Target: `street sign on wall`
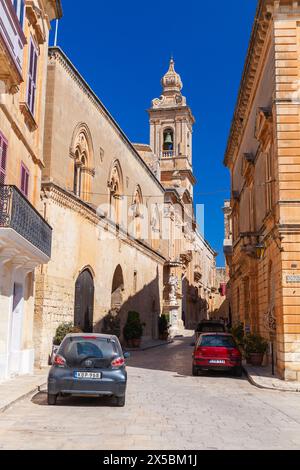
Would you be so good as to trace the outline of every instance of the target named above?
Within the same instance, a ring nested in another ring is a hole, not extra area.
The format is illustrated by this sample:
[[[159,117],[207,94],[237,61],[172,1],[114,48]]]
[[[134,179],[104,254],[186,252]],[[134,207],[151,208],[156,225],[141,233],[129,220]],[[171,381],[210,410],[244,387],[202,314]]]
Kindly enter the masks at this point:
[[[300,275],[288,275],[286,278],[286,282],[289,283],[300,283]]]

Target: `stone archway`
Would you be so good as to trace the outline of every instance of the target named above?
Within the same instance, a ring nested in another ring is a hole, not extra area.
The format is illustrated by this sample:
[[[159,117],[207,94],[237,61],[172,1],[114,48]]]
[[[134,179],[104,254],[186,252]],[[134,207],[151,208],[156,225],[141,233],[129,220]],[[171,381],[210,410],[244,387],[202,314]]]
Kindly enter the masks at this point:
[[[93,325],[94,303],[94,281],[91,272],[86,268],[78,277],[75,286],[75,294],[74,317],[74,325],[80,328],[83,332],[88,333],[93,332]]]
[[[122,269],[120,265],[118,265],[114,273],[112,284],[111,301],[111,310],[114,312],[119,312],[122,306],[123,302],[124,281]]]

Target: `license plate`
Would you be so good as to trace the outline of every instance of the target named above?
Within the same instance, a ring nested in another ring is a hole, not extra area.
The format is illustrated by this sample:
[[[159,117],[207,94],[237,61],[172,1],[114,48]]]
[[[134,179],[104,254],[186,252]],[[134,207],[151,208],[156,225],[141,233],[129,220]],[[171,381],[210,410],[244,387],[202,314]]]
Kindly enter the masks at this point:
[[[225,364],[225,360],[210,360],[209,363],[212,364]]]
[[[74,378],[77,379],[95,380],[103,378],[101,373],[87,372],[74,372]]]

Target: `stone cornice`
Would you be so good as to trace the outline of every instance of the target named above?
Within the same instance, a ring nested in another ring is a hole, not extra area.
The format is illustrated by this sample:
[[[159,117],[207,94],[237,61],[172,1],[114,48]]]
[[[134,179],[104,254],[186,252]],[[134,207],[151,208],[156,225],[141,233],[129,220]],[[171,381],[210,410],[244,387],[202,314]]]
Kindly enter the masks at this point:
[[[73,80],[96,108],[110,123],[114,129],[125,144],[133,156],[144,169],[160,190],[164,193],[164,188],[149,168],[133,145],[115,120],[100,100],[99,98],[90,87],[70,60],[59,47],[49,47],[49,64],[56,62],[59,62]]]
[[[151,121],[158,119],[153,117],[158,115],[161,116],[172,113],[176,113],[178,117],[178,122],[184,116],[188,116],[193,126],[196,122],[195,118],[192,113],[191,108],[188,106],[181,106],[179,107],[169,107],[153,108],[147,109],[147,111],[150,117]]]
[[[260,61],[267,34],[272,16],[266,9],[266,0],[259,0],[259,2],[253,27],[249,46],[245,64],[234,114],[224,160],[224,165],[228,167],[245,128],[247,121],[247,111],[250,97],[252,94],[255,81],[257,74],[258,65]]]
[[[41,196],[44,200],[50,200],[62,207],[67,208],[77,213],[92,224],[104,230],[108,230],[111,234],[116,232],[116,227],[115,223],[106,217],[97,214],[97,209],[93,206],[83,201],[77,197],[75,195],[51,182],[43,182]],[[147,255],[155,258],[160,263],[165,263],[166,259],[162,254],[152,249],[152,247],[141,240],[136,239],[128,234],[127,232],[120,227],[118,231],[120,235],[120,240],[130,246],[132,246]]]

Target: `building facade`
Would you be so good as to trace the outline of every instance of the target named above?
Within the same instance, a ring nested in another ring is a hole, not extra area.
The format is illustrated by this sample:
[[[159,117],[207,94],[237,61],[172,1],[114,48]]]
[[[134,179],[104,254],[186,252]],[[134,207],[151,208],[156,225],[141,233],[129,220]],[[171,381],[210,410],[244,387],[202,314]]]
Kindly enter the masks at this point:
[[[36,278],[35,323],[34,327],[37,365],[47,364],[55,330],[62,322],[73,322],[84,331],[104,331],[108,322],[117,324],[121,335],[129,310],[139,311],[144,327],[144,338],[156,338],[158,334],[158,318],[163,312],[169,315],[172,335],[182,331],[185,322],[189,324],[202,314],[196,307],[199,302],[200,286],[206,282],[210,285],[215,265],[215,253],[196,230],[192,204],[192,184],[191,155],[186,142],[180,161],[182,172],[173,185],[170,171],[164,166],[176,161],[177,154],[163,157],[153,141],[149,144],[132,144],[65,54],[58,47],[49,50],[44,149],[44,167],[42,175],[42,200],[46,217],[53,229],[52,260],[40,269]],[[178,102],[178,114],[189,120],[190,133],[193,120],[189,108],[181,109]],[[171,62],[167,78],[178,77]],[[206,275],[202,278],[202,259],[207,259]],[[206,316],[209,307],[209,294],[207,303],[201,307]],[[177,111],[168,119],[176,119]],[[173,139],[177,135],[174,128]]]
[[[46,221],[40,198],[41,174],[44,165],[43,156],[44,124],[48,47],[50,21],[62,15],[60,0],[39,1],[1,0],[0,5],[0,187],[0,380],[12,375],[32,372],[34,361],[33,326],[34,318],[34,276],[35,268],[49,261],[51,253],[51,228]]]
[[[225,252],[230,270],[230,303],[234,322],[244,322],[246,330],[260,333],[275,346],[277,371],[283,379],[300,380],[300,185],[299,94],[300,64],[299,60],[300,44],[300,10],[298,2],[283,0],[279,1],[260,0],[258,6],[236,108],[224,162],[231,172],[231,202],[226,212],[230,219],[232,235],[228,236],[225,242]]]

